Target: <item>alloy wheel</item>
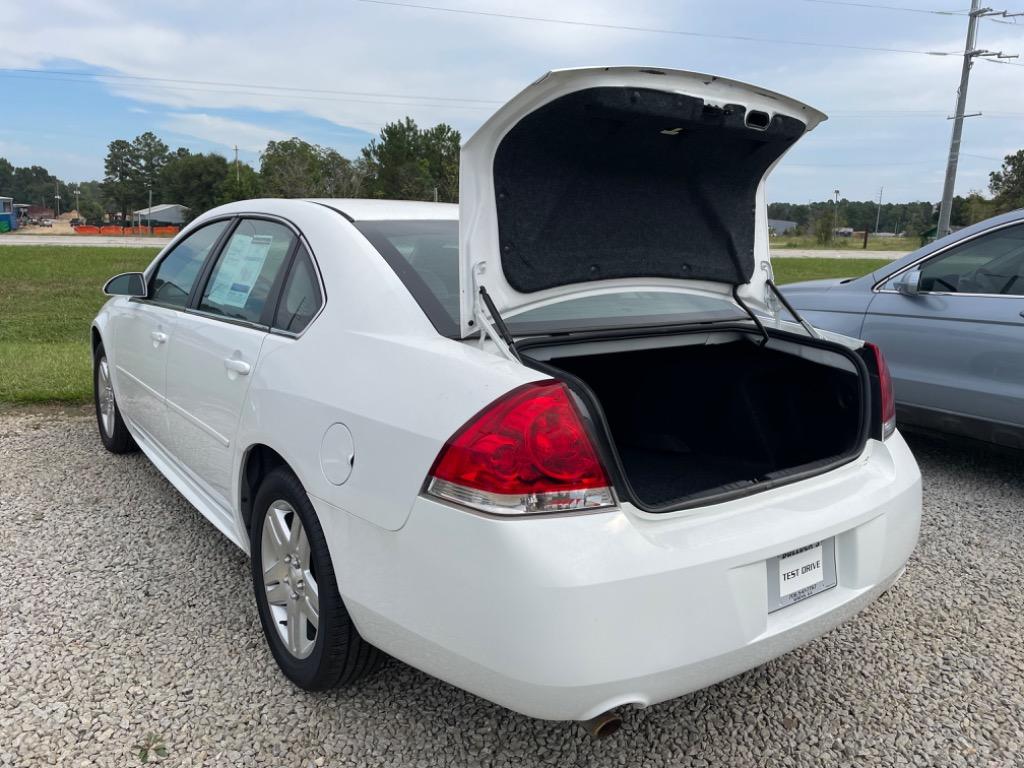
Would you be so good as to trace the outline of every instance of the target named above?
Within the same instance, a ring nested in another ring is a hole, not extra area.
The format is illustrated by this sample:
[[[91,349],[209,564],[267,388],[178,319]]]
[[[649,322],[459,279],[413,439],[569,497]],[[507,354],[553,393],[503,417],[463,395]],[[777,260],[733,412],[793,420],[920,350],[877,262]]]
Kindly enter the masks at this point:
[[[261,547],[264,590],[271,617],[280,639],[293,657],[303,659],[311,654],[315,645],[319,623],[319,593],[312,564],[309,541],[299,516],[291,504],[283,500],[277,500],[271,504],[264,518],[261,539]]]
[[[116,407],[109,366],[106,356],[99,359],[98,368],[98,405],[100,413],[100,421],[106,438],[112,438],[114,434]]]

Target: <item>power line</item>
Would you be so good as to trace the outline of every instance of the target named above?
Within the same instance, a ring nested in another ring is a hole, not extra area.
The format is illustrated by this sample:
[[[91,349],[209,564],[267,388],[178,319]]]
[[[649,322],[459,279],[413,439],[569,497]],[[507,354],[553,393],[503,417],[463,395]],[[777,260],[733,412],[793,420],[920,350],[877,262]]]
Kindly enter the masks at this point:
[[[453,103],[434,103],[426,101],[402,101],[320,96],[302,93],[291,93],[284,91],[273,93],[213,87],[203,87],[187,85],[188,81],[176,81],[160,77],[159,82],[147,83],[146,89],[196,94],[211,93],[265,97],[276,96],[298,99],[351,104],[355,103],[391,106],[411,106],[441,109],[476,110],[493,111],[493,106]],[[69,82],[89,82],[95,80],[102,81],[107,75],[83,73],[70,73],[51,76],[43,71],[33,71],[34,75],[29,75],[0,70],[0,77],[18,79],[39,79]],[[187,84],[178,86],[166,83],[181,82]],[[110,85],[122,85],[119,83],[104,83]],[[239,87],[263,87],[256,85]]]
[[[779,167],[838,168],[883,168],[891,166],[906,166],[931,165],[935,162],[931,160],[897,162],[859,163],[804,163],[790,162],[783,160]]]
[[[863,111],[847,110],[826,110],[825,111],[829,118],[892,118],[896,119],[911,118],[930,118],[947,115],[947,111],[935,110],[867,110]],[[1024,118],[1024,112],[993,111],[979,110],[985,117],[1001,119],[1013,119]]]
[[[535,16],[447,7],[393,0],[354,0],[358,2],[376,5],[511,20],[546,23],[582,27],[643,33],[736,41],[754,43],[852,50],[937,56],[959,56],[960,52],[932,51],[855,45],[851,44],[732,35],[698,32],[676,29],[634,26]]]
[[[984,61],[994,64],[1014,66],[1020,67],[1024,67],[1024,63],[1018,62],[1009,61],[998,59],[987,58],[983,58],[983,62]]]
[[[478,111],[491,111],[494,107],[453,102],[462,101],[454,97],[447,103],[433,103],[425,101],[411,101],[328,97],[302,93],[288,93],[283,86],[271,86],[280,91],[274,93],[187,85],[205,81],[176,80],[169,78],[147,78],[147,90],[191,95],[214,94],[225,94],[256,97],[277,96],[296,99],[348,104],[361,104],[391,106],[421,107],[441,110],[450,109]],[[99,81],[106,85],[119,85],[123,84],[104,82],[109,78],[120,80],[133,79],[137,76],[118,76],[105,74],[51,70],[0,69],[0,78],[43,80],[74,83]],[[841,110],[824,109],[832,119],[879,119],[932,118],[947,114],[941,110]],[[992,111],[985,110],[984,116],[996,119],[1015,119],[1024,118],[1024,112]],[[488,104],[498,105],[505,102],[496,100]],[[484,100],[466,99],[474,103]],[[1013,63],[1004,61],[995,61],[992,63]],[[251,84],[243,87],[263,87]],[[182,83],[186,85],[172,85],[168,83]],[[385,93],[379,98],[386,98]]]
[[[854,2],[847,0],[802,0],[806,2],[829,5],[855,7],[873,9],[877,9],[947,16],[964,16],[968,15],[969,11],[949,11],[898,6],[885,5],[862,2]]]
[[[961,155],[973,158],[981,159],[998,162],[1002,163],[1006,157],[995,157],[983,155],[961,152]]]
[[[306,88],[293,86],[281,86],[264,84],[198,80],[190,80],[178,78],[168,78],[121,74],[117,73],[97,73],[5,67],[0,69],[9,72],[17,72],[47,75],[52,74],[94,78],[104,78],[150,82],[158,82],[208,86],[237,87],[344,96],[357,96],[391,98],[404,98],[437,101],[465,102],[487,104],[502,104],[502,101],[470,98],[411,94],[403,94]]]

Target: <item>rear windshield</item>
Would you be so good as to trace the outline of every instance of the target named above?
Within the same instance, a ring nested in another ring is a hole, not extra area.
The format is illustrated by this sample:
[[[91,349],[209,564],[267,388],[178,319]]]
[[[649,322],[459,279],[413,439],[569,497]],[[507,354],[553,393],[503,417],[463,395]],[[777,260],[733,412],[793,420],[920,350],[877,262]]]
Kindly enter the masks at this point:
[[[376,248],[395,271],[440,333],[451,338],[459,338],[459,272],[457,220],[354,221],[355,226]],[[729,301],[698,295],[642,290],[575,298],[527,311],[505,318],[510,330],[517,335],[524,335],[618,327],[667,324],[692,321],[697,314],[703,321],[746,317]]]

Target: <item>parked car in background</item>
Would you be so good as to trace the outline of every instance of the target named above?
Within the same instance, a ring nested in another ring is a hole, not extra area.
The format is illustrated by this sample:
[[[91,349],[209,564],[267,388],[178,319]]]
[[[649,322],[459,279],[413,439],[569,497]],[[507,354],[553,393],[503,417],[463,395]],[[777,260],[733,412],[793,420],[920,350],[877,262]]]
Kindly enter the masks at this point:
[[[917,540],[921,506],[920,471],[895,425],[887,369],[878,348],[847,337],[815,333],[795,323],[762,323],[769,274],[764,177],[780,156],[825,116],[785,96],[722,78],[668,70],[602,68],[550,72],[496,112],[462,148],[460,205],[353,200],[251,200],[216,208],[191,223],[144,272],[113,277],[92,330],[98,425],[103,444],[116,453],[139,446],[173,485],[251,558],[254,593],[266,639],[282,671],[297,685],[314,690],[349,682],[373,669],[381,651],[502,705],[539,718],[591,720],[594,733],[614,728],[616,707],[649,705],[720,681],[807,642],[855,615],[897,580]]]
[[[877,343],[885,354],[894,380],[898,420],[901,425],[983,440],[1006,447],[1024,449],[1024,209],[985,220],[932,243],[871,274],[855,279],[821,280],[789,285],[782,289],[791,303],[814,325]]]

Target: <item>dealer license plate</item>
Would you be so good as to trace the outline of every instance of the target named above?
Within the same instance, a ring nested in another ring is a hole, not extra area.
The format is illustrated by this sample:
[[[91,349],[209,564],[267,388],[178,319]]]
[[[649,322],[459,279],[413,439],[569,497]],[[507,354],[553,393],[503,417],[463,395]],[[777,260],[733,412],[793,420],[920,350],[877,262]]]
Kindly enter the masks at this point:
[[[767,560],[768,584],[768,606],[769,612],[788,606],[836,586],[835,547],[833,538],[815,542]]]

